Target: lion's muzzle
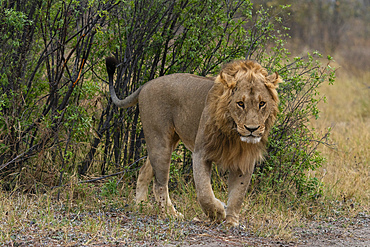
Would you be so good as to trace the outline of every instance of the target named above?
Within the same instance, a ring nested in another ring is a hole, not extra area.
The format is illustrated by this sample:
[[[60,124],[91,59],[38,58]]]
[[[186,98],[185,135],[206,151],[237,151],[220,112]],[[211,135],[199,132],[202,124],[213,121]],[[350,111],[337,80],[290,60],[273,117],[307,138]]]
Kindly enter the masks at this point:
[[[244,125],[244,128],[238,128],[238,133],[242,142],[245,142],[255,144],[260,142],[263,132],[263,128],[260,128],[260,126],[246,125]]]

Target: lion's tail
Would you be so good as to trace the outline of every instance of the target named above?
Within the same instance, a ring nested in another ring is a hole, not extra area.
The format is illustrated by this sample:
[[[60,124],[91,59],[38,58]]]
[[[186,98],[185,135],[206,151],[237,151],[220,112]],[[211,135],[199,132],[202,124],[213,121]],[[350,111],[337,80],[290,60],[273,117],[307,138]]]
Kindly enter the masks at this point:
[[[142,87],[138,89],[133,93],[121,101],[117,96],[114,89],[113,82],[113,78],[115,71],[117,63],[117,60],[113,57],[107,57],[106,60],[106,66],[109,79],[109,89],[112,100],[114,104],[118,107],[123,108],[127,108],[133,106],[138,103],[138,97]]]

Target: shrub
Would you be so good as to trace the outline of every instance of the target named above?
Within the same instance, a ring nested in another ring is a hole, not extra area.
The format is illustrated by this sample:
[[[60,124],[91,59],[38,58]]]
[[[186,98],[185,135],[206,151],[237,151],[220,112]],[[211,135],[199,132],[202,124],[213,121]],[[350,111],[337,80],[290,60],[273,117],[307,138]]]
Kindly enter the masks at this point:
[[[264,162],[257,167],[254,176],[260,190],[270,190],[279,191],[282,193],[293,193],[300,196],[304,195],[310,198],[316,198],[322,194],[322,184],[315,178],[311,178],[307,177],[307,172],[314,170],[321,166],[325,162],[323,158],[317,150],[317,146],[321,144],[326,144],[329,136],[329,132],[321,134],[315,132],[315,129],[310,128],[309,122],[311,119],[319,117],[319,112],[316,104],[325,99],[319,95],[318,89],[321,84],[325,82],[333,83],[335,75],[334,71],[329,65],[323,66],[313,58],[322,56],[315,51],[314,55],[308,54],[305,58],[296,57],[292,62],[281,67],[278,71],[284,82],[279,86],[280,110],[277,121],[269,137],[268,150],[268,154]],[[276,56],[280,56],[284,53],[277,53]]]
[[[308,126],[308,119],[318,116],[317,105],[317,87],[326,80],[333,81],[333,74],[329,66],[320,66],[309,53],[305,58],[290,59],[284,44],[287,37],[282,16],[288,6],[255,10],[249,0],[228,1],[178,0],[106,1],[49,1],[35,0],[18,6],[1,0],[0,27],[5,35],[1,37],[0,104],[0,173],[4,187],[10,189],[17,183],[28,183],[32,185],[37,181],[50,186],[62,185],[71,174],[77,173],[81,176],[95,174],[105,174],[129,168],[136,172],[137,165],[127,165],[145,155],[145,143],[138,108],[118,109],[113,105],[105,89],[100,90],[95,81],[102,81],[106,74],[102,57],[113,54],[121,63],[117,69],[116,84],[118,95],[123,98],[148,81],[159,76],[176,72],[186,72],[201,75],[217,74],[222,64],[235,59],[252,59],[258,61],[272,73],[277,71],[285,82],[280,85],[280,116],[271,134],[266,161],[259,165],[253,178],[259,190],[271,189],[315,196],[319,183],[304,176],[308,170],[317,168],[323,160],[316,150],[316,144],[323,140]],[[183,164],[183,169],[171,169],[173,173],[189,174],[191,163],[189,152],[182,150],[175,157]]]

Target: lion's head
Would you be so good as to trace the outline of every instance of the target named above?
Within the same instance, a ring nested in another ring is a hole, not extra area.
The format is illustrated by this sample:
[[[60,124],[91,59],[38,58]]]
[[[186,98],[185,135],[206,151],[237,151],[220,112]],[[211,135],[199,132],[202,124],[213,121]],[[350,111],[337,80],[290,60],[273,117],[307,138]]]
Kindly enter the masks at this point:
[[[240,169],[239,163],[245,163],[245,159],[252,159],[256,161],[261,158],[267,139],[268,133],[272,126],[276,118],[278,111],[278,98],[276,89],[280,80],[277,73],[269,75],[265,69],[257,63],[250,61],[236,61],[226,65],[215,79],[215,83],[208,95],[207,103],[208,103],[210,119],[208,119],[206,129],[206,147],[210,153],[210,158],[215,161],[226,163],[230,167],[236,166]]]

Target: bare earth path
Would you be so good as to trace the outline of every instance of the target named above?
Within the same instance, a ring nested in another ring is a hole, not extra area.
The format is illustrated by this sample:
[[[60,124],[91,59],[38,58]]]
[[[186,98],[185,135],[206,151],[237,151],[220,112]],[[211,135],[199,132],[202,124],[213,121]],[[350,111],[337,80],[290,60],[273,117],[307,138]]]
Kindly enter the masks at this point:
[[[5,242],[2,246],[141,246],[164,246],[168,247],[179,246],[208,246],[212,247],[221,246],[370,246],[370,215],[360,214],[351,219],[344,218],[330,219],[321,222],[317,221],[303,222],[301,227],[293,229],[293,235],[292,240],[288,241],[257,236],[245,227],[241,227],[228,230],[221,225],[213,225],[198,221],[183,221],[183,222],[164,220],[148,216],[136,216],[121,212],[101,212],[99,213],[92,213],[61,215],[54,215],[54,219],[65,222],[66,227],[61,228],[39,224],[37,220],[25,223],[23,228],[16,231],[12,236],[12,241]],[[87,229],[83,228],[87,221],[97,221],[97,227],[101,227],[93,236]]]
[[[225,233],[218,231],[190,236],[185,241],[180,244],[180,246],[370,246],[370,219],[369,215],[359,215],[355,218],[350,220],[348,219],[341,219],[331,222],[310,222],[304,227],[294,229],[294,240],[290,242],[281,241],[268,238],[257,237],[255,236],[242,233],[236,230]],[[165,245],[168,246],[176,246],[177,243]]]

